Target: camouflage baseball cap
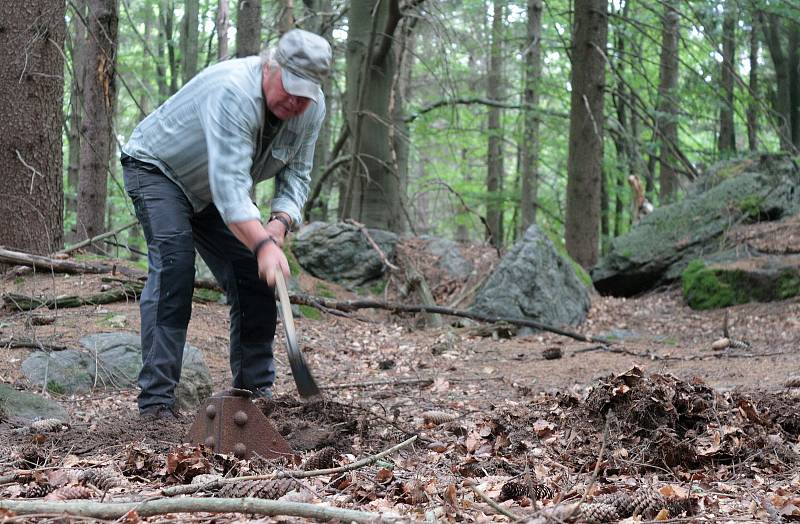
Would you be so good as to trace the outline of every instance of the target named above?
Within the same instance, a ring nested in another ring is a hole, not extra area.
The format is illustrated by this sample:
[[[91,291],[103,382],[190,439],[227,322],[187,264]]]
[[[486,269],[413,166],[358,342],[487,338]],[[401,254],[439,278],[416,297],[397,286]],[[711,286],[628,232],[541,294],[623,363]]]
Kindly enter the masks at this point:
[[[319,35],[300,29],[293,29],[284,34],[279,40],[275,56],[276,60],[281,67],[283,87],[289,94],[309,98],[317,102],[322,95],[321,86],[322,81],[329,75],[332,58],[331,48],[328,42]]]

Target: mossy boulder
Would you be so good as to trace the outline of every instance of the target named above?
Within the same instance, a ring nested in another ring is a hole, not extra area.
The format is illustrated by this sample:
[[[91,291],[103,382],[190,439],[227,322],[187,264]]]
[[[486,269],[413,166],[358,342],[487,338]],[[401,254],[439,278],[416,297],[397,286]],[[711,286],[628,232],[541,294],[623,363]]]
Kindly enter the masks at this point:
[[[693,260],[682,273],[683,296],[692,309],[714,309],[753,301],[764,302],[787,299],[800,294],[800,255],[774,256],[769,255],[723,263],[708,263],[702,260]]]
[[[599,292],[619,296],[631,296],[679,278],[692,260],[706,257],[730,247],[724,235],[732,225],[767,220],[777,220],[800,212],[800,174],[791,158],[777,155],[765,157],[741,160],[739,164],[727,163],[725,170],[719,170],[712,176],[714,184],[707,188],[698,181],[681,201],[657,208],[627,234],[614,239],[609,252],[601,258],[591,272],[592,281]]]

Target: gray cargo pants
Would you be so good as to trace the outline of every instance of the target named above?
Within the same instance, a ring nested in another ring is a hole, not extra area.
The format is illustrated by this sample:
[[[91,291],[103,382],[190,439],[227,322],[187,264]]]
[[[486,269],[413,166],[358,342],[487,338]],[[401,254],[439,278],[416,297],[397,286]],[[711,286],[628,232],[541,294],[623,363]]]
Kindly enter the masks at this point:
[[[233,387],[257,391],[271,388],[275,375],[272,347],[275,331],[277,310],[272,289],[259,278],[256,258],[227,228],[213,204],[196,213],[180,188],[165,176],[157,166],[123,155],[122,160],[125,188],[131,198],[148,245],[148,278],[140,300],[142,354],[143,366],[138,379],[140,390],[138,401],[140,411],[158,405],[174,406],[174,390],[180,379],[183,351],[190,318],[195,270],[195,248],[225,290],[230,308],[230,363],[233,379]]]

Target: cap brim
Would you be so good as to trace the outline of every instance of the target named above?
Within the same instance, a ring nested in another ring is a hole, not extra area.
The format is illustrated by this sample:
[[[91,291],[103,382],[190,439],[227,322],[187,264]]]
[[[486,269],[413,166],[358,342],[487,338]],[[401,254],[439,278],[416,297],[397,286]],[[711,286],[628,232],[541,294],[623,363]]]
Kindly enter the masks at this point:
[[[312,81],[301,77],[293,73],[283,66],[281,72],[283,87],[286,92],[294,96],[306,97],[317,103],[321,91],[319,85]]]

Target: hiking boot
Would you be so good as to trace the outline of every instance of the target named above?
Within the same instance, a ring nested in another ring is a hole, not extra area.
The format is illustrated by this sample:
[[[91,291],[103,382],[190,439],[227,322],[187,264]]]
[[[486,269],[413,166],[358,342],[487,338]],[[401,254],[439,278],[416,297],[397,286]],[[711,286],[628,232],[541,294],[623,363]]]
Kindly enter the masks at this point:
[[[263,388],[252,390],[252,400],[261,399],[270,400],[274,397],[272,391],[270,387],[263,387]]]
[[[179,418],[177,411],[172,406],[161,404],[142,409],[140,409],[139,414],[140,419],[153,420],[164,420],[177,421]]]

